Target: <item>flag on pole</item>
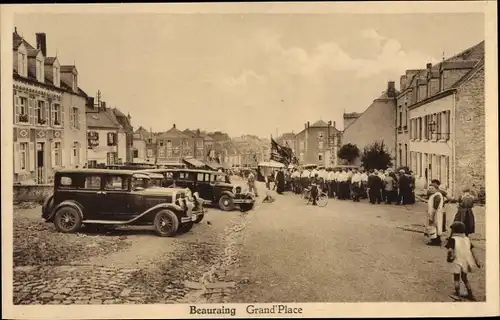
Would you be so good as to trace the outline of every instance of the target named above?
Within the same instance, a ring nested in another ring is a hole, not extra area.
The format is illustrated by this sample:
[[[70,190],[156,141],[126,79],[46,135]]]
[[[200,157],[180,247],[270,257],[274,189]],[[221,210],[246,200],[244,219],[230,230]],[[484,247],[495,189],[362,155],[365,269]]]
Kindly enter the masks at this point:
[[[279,145],[272,137],[271,139],[271,160],[285,164],[287,166],[294,161],[295,156],[294,158],[293,152],[291,148]]]

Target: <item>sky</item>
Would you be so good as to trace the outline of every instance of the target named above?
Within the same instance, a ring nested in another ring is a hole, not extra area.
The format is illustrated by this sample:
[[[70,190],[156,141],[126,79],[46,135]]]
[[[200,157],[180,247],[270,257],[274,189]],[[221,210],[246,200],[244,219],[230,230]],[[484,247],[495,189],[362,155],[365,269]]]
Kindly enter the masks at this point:
[[[18,31],[27,41],[36,47],[35,32],[46,32],[48,56],[58,56],[61,65],[76,65],[79,75],[79,86],[89,95],[94,97],[99,89],[108,106],[115,107],[131,115],[134,128],[141,126],[156,131],[167,131],[175,123],[178,129],[198,128],[210,131],[223,131],[235,136],[253,134],[263,137],[290,132],[300,132],[307,121],[328,120],[335,121],[338,129],[342,129],[343,112],[362,112],[386,89],[388,81],[395,81],[398,89],[400,76],[408,69],[420,69],[430,62],[435,63],[466,49],[484,40],[484,18],[481,14],[336,14],[95,14],[16,14],[14,21]]]

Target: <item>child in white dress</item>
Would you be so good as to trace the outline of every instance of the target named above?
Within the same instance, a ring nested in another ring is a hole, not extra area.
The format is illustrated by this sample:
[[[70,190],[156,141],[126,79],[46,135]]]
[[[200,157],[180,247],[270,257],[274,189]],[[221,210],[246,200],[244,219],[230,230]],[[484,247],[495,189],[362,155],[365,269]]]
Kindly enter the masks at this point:
[[[475,299],[468,278],[468,274],[478,268],[480,268],[480,265],[472,250],[474,248],[469,238],[465,234],[465,226],[462,222],[456,221],[451,226],[451,233],[446,246],[448,250],[447,255],[447,260],[450,264],[453,275],[455,291],[455,296],[451,296],[456,299],[460,299],[460,282],[463,282],[467,290],[467,299],[475,302]]]

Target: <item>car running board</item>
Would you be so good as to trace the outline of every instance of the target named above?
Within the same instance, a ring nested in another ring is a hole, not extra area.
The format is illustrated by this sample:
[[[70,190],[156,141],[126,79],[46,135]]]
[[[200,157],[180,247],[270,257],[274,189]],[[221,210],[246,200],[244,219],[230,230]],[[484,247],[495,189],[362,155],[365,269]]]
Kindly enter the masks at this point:
[[[84,224],[103,224],[114,225],[129,224],[131,221],[112,220],[85,220],[81,222]]]

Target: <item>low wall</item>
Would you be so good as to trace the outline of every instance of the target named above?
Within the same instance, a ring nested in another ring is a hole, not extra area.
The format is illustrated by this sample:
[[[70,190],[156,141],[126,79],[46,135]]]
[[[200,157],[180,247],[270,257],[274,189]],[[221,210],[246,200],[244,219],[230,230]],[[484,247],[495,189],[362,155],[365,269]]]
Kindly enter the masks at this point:
[[[44,199],[48,196],[53,193],[54,185],[44,184],[39,184],[35,185],[13,185],[13,202],[15,203],[28,202],[32,202],[43,203]]]

